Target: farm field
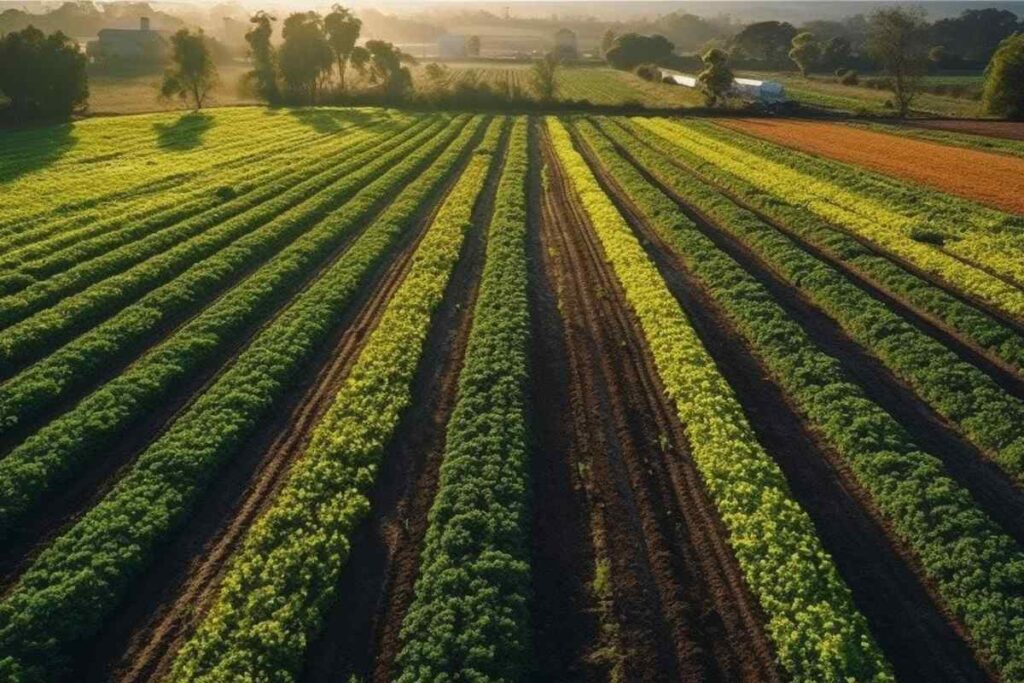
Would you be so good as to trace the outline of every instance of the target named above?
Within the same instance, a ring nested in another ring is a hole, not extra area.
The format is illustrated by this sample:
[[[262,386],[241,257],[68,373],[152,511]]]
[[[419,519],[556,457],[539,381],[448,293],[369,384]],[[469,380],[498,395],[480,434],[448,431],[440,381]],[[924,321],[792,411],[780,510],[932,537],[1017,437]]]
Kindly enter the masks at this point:
[[[703,97],[697,91],[645,80],[632,73],[605,67],[567,66],[559,70],[557,99],[561,101],[587,101],[596,105],[635,105],[655,109],[695,107],[703,105]],[[500,64],[493,62],[459,62],[448,65],[451,73],[447,84],[452,84],[461,79],[489,84],[500,91],[518,91],[529,97],[531,93],[531,64]],[[414,72],[414,80],[419,90],[429,89],[430,85],[424,74],[422,63]]]
[[[361,108],[275,109],[226,107],[199,114],[151,113],[0,133],[0,416],[0,679],[16,681],[461,680],[1024,681],[1024,264],[1023,160],[1011,151],[886,132],[887,128],[792,121],[589,115],[500,116]],[[576,79],[579,89],[607,92],[600,83]]]
[[[833,77],[815,75],[808,79],[792,73],[772,72],[747,72],[746,76],[780,81],[785,87],[788,98],[813,107],[859,114],[884,115],[893,113],[893,109],[885,104],[892,96],[888,91],[860,85],[849,86],[838,83]],[[921,92],[913,102],[912,111],[920,115],[934,115],[958,118],[973,118],[980,115],[980,101],[975,99]],[[926,77],[923,83],[932,85],[955,83],[973,86],[977,85],[977,77]]]

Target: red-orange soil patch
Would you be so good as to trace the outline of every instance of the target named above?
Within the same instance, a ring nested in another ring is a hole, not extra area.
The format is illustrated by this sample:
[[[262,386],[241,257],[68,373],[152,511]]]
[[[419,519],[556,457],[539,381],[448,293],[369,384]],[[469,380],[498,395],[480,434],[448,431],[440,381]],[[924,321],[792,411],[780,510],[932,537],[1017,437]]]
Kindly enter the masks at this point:
[[[721,122],[723,126],[804,151],[853,164],[932,187],[939,190],[990,205],[1003,210],[1024,214],[1024,159],[1016,158],[850,127],[839,124],[792,120],[735,119]]]

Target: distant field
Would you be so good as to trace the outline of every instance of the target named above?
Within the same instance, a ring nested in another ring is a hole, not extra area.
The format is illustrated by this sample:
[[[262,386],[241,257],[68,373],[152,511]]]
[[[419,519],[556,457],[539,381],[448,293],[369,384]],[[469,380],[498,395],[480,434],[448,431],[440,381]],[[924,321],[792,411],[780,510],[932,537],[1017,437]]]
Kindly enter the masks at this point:
[[[165,100],[159,98],[160,73],[154,73],[125,76],[101,73],[89,73],[90,96],[89,101],[89,112],[95,114],[125,114],[177,110],[185,108],[179,99]],[[210,97],[209,106],[224,106],[254,103],[253,99],[239,94],[239,81],[249,67],[242,64],[218,66],[220,84]]]
[[[637,104],[650,108],[681,108],[697,106],[703,102],[701,96],[696,91],[664,84],[645,81],[632,73],[599,66],[565,67],[560,70],[558,82],[558,99],[562,101],[578,101],[585,100],[598,105],[620,105]],[[462,77],[489,83],[500,88],[508,85],[519,90],[529,96],[531,92],[531,63],[511,63],[481,62],[450,64],[451,76],[449,83],[453,83]],[[424,74],[425,62],[414,71],[417,89],[424,90],[430,88]]]
[[[894,111],[884,104],[892,97],[887,91],[863,86],[845,86],[826,76],[814,76],[806,78],[790,73],[744,72],[748,76],[775,80],[783,83],[790,98],[808,105],[854,113],[886,114]],[[980,106],[978,101],[950,96],[921,93],[913,104],[913,110],[920,113],[965,118],[979,116]],[[954,82],[977,82],[977,76],[934,76],[927,80],[936,79],[933,84],[950,84]]]

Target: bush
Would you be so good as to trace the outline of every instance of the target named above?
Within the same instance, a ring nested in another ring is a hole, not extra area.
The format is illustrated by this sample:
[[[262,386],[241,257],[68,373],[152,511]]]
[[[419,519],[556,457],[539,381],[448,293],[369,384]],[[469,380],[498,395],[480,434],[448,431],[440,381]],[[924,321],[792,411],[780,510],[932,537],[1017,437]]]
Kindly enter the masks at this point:
[[[986,112],[1018,120],[1024,119],[1024,34],[1016,33],[1001,42],[985,71],[985,83],[982,97]]]
[[[842,72],[839,76],[839,82],[844,85],[849,86],[855,86],[859,84],[859,75],[857,71],[853,69],[842,70]]]
[[[0,89],[10,100],[9,108],[13,118],[21,121],[34,119],[65,118],[85,107],[88,95],[85,55],[80,52],[76,43],[59,31],[47,36],[32,25],[21,31],[10,33],[0,39]]]
[[[648,81],[657,82],[661,80],[661,71],[655,64],[643,64],[636,67],[635,74],[641,78]]]

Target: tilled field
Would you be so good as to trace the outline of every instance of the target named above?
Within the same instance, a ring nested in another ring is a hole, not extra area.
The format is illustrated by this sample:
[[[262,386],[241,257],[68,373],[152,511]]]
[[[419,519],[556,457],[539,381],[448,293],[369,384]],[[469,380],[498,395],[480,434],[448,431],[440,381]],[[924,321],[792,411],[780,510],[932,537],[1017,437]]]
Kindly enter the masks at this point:
[[[420,680],[1024,680],[1024,493],[1024,267],[1021,217],[863,166],[801,152],[823,142],[794,122],[783,146],[707,121],[589,116],[519,117],[329,109],[272,112],[223,109],[211,114],[92,120],[64,128],[2,133],[0,237],[0,678],[13,681]],[[926,142],[874,132],[902,156]],[[1009,184],[989,178],[989,192],[1012,192]]]

